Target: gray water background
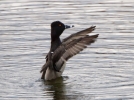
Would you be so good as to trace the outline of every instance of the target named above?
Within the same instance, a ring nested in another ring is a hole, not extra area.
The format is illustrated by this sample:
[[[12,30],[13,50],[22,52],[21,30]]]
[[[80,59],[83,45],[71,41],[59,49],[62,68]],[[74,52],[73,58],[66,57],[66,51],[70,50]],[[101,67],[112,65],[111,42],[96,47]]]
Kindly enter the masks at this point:
[[[134,100],[134,0],[63,0],[19,0],[0,0],[0,100]],[[66,24],[72,24],[76,26],[71,29],[65,30],[61,37],[62,39],[74,33],[91,26],[94,25],[96,26],[96,30],[91,34],[100,34],[97,41],[82,52],[74,57],[68,61],[66,68],[61,78],[59,78],[51,82],[45,82],[40,79],[41,75],[39,72],[42,66],[45,62],[45,55],[48,53],[50,45],[50,23],[57,20],[59,20]]]

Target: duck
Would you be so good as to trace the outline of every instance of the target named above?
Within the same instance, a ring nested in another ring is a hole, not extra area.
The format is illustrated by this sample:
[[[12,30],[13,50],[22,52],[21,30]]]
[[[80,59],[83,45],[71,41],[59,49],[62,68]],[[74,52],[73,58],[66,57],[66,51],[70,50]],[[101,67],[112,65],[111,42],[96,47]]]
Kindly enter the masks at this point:
[[[74,25],[66,25],[60,21],[55,21],[51,23],[51,44],[50,49],[47,55],[46,56],[46,61],[44,65],[42,67],[40,71],[42,73],[41,78],[41,79],[48,80],[52,80],[57,78],[61,76],[65,68],[66,64],[67,61],[75,55],[84,50],[89,45],[95,42],[99,34],[94,35],[90,35],[88,34],[95,30],[96,26],[92,26],[81,31],[77,32],[73,34],[72,34],[61,41],[60,37],[64,30],[67,29],[74,27]]]

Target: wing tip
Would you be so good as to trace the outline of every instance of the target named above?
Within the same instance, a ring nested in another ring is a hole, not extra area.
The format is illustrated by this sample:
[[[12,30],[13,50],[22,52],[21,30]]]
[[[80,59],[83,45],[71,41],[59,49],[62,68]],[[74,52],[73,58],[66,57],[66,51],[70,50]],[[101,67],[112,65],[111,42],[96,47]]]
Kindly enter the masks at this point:
[[[91,28],[96,28],[96,26],[92,25]]]
[[[96,35],[87,35],[90,37],[96,38],[100,35],[98,34],[94,34]]]
[[[96,29],[96,26],[92,26],[88,28],[84,31],[87,31],[87,33],[90,33]]]
[[[99,35],[100,34],[96,34],[97,38]]]

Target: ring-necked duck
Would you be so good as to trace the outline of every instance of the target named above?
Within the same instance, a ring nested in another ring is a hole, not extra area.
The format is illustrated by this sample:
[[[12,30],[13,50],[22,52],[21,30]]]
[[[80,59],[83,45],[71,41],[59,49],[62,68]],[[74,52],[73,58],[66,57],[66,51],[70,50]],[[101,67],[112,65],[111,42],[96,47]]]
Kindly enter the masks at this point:
[[[50,80],[54,79],[61,76],[64,70],[66,63],[67,60],[77,54],[89,45],[89,44],[94,43],[99,34],[94,35],[90,36],[88,34],[95,30],[95,26],[92,26],[86,29],[71,35],[70,36],[66,38],[61,42],[60,37],[64,30],[68,28],[75,27],[73,26],[64,25],[62,22],[58,21],[56,21],[51,24],[51,46],[50,50],[47,55],[46,58],[46,62],[43,66],[40,72],[42,72],[42,76],[41,79]]]

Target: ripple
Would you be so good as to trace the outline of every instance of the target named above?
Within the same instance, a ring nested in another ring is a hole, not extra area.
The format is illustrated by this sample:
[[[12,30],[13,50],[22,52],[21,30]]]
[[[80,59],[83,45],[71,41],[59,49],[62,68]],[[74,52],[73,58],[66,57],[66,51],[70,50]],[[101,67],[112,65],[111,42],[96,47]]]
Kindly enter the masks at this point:
[[[130,100],[134,99],[134,83],[133,56],[134,52],[133,50],[134,36],[133,32],[134,28],[133,23],[134,23],[133,18],[134,17],[133,0],[98,0],[94,1],[84,0],[75,0],[71,1],[66,0],[62,1],[56,0],[52,0],[48,1],[44,0],[21,0],[17,1],[1,0],[0,2],[1,6],[0,11],[1,11],[0,16],[0,30],[0,60],[1,58],[0,67],[1,67],[0,72],[1,81],[0,82],[0,96],[2,100],[26,99],[31,100],[35,99],[44,100],[53,100],[51,99],[60,100],[116,100]],[[56,20],[60,20],[67,24],[74,24],[75,27],[64,32],[61,37],[63,39],[71,34],[93,25],[97,26],[96,29],[92,34],[100,34],[98,40],[93,44],[79,54],[75,56],[67,62],[67,65],[62,77],[58,79],[51,82],[47,82],[40,79],[40,72],[41,67],[45,62],[45,55],[48,53],[50,45],[50,23]]]

